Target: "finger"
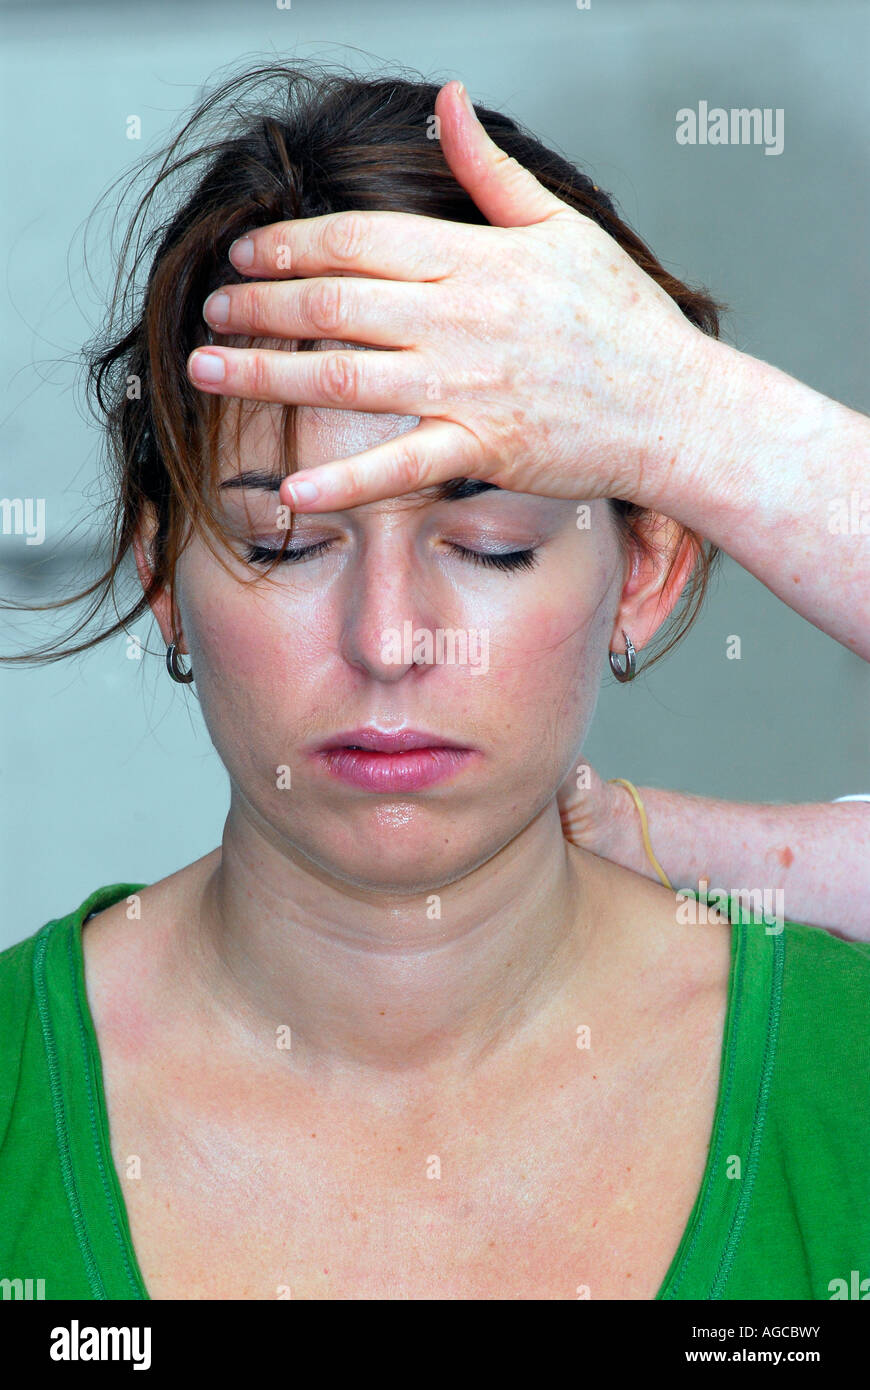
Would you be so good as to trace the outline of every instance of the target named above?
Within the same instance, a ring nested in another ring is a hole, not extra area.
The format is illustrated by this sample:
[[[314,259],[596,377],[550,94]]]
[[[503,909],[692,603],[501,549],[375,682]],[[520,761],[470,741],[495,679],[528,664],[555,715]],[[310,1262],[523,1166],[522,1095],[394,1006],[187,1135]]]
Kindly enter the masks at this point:
[[[454,272],[467,256],[473,232],[481,230],[473,226],[417,214],[377,210],[349,210],[315,217],[274,223],[251,231],[231,245],[228,254],[233,265],[243,273],[263,277],[315,276],[344,271],[399,280],[436,281]]]
[[[600,780],[592,768],[588,769],[592,779],[590,785],[578,785],[578,768],[574,768],[557,790],[557,805],[564,837],[581,848],[586,847],[595,831],[600,814]]]
[[[221,334],[245,334],[265,338],[346,340],[398,347],[417,347],[432,320],[437,289],[427,284],[399,284],[392,281],[344,277],[319,277],[276,283],[272,281],[225,285],[206,299],[202,315]]]
[[[304,351],[258,348],[235,348],[214,345],[194,350],[186,362],[191,381],[200,389],[208,393],[275,403],[320,406],[374,413],[425,416],[443,408],[439,378],[427,368],[423,358],[412,350],[390,352],[361,349]]]
[[[294,473],[281,483],[279,499],[295,511],[320,512],[345,509],[418,491],[458,476],[484,479],[484,464],[480,444],[470,432],[455,424],[439,420],[425,420],[413,429],[386,443],[352,457]]]
[[[581,216],[539,183],[531,172],[495,144],[476,115],[468,94],[461,83],[454,81],[443,86],[436,99],[435,110],[439,117],[441,149],[453,173],[492,225],[504,228],[537,224],[560,214],[573,219]]]

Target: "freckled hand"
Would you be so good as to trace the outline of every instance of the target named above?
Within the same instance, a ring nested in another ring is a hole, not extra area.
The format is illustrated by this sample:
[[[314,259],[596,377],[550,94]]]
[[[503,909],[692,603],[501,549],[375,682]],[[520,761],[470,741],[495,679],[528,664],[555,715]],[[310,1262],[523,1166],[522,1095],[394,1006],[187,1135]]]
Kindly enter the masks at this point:
[[[435,115],[444,159],[490,225],[465,224],[407,213],[350,211],[256,228],[233,245],[232,262],[252,281],[223,287],[210,298],[206,315],[220,332],[367,345],[370,351],[287,352],[214,346],[191,354],[190,377],[204,390],[231,396],[419,418],[416,427],[363,453],[295,474],[282,485],[281,500],[297,510],[326,511],[399,495],[464,475],[517,491],[559,497],[620,496],[642,501],[642,475],[652,456],[651,439],[668,441],[665,404],[676,372],[686,381],[689,349],[705,336],[687,321],[675,303],[597,223],[564,202],[494,143],[453,81],[438,92]],[[204,380],[197,372],[207,362],[220,379]]]

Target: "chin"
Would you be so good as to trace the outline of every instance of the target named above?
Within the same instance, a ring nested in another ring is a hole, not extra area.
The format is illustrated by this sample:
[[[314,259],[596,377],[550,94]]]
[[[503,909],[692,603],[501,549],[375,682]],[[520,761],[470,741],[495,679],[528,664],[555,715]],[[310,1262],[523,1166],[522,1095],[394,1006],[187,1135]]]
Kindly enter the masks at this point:
[[[441,807],[436,815],[426,807],[403,801],[392,801],[366,807],[364,815],[325,818],[321,827],[312,816],[301,833],[287,832],[295,849],[333,878],[360,888],[388,893],[421,894],[435,893],[474,870],[494,856],[520,827],[499,827],[478,808],[465,815],[450,814],[448,807]],[[484,837],[481,826],[488,827]]]

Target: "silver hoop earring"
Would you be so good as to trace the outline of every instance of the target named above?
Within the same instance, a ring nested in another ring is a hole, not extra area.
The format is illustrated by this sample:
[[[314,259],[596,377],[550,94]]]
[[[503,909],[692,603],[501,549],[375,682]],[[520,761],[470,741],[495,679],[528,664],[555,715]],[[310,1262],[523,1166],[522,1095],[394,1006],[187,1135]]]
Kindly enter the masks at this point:
[[[611,650],[609,654],[610,667],[617,680],[624,683],[632,680],[636,673],[636,655],[634,646],[631,639],[626,632],[622,630],[626,645],[625,649],[626,663],[624,667],[620,664],[618,655]]]
[[[173,642],[167,646],[166,657],[166,663],[169,674],[173,680],[179,683],[191,683],[194,679],[192,669],[184,672],[179,664],[179,655],[176,642]]]

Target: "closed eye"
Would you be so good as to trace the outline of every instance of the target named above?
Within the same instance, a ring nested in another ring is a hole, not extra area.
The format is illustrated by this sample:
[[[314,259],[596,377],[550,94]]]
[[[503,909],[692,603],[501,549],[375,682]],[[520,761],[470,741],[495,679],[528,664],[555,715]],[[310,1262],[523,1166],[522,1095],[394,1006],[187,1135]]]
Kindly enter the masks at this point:
[[[450,551],[472,562],[505,571],[513,571],[521,569],[532,569],[538,560],[537,551],[533,549],[526,549],[507,552],[478,552],[450,542]]]
[[[330,544],[330,540],[323,540],[306,546],[287,549],[282,555],[278,548],[249,544],[246,549],[246,559],[248,563],[263,564],[271,563],[280,554],[280,562],[296,562],[313,557],[327,549]]]
[[[479,552],[451,542],[448,547],[452,553],[473,563],[507,572],[523,569],[530,570],[538,563],[537,551],[531,548],[506,552]],[[325,552],[331,544],[331,540],[322,540],[306,546],[287,549],[280,557],[280,562],[292,563],[310,559]],[[253,564],[270,564],[279,554],[278,548],[249,544],[246,549],[246,561]]]

